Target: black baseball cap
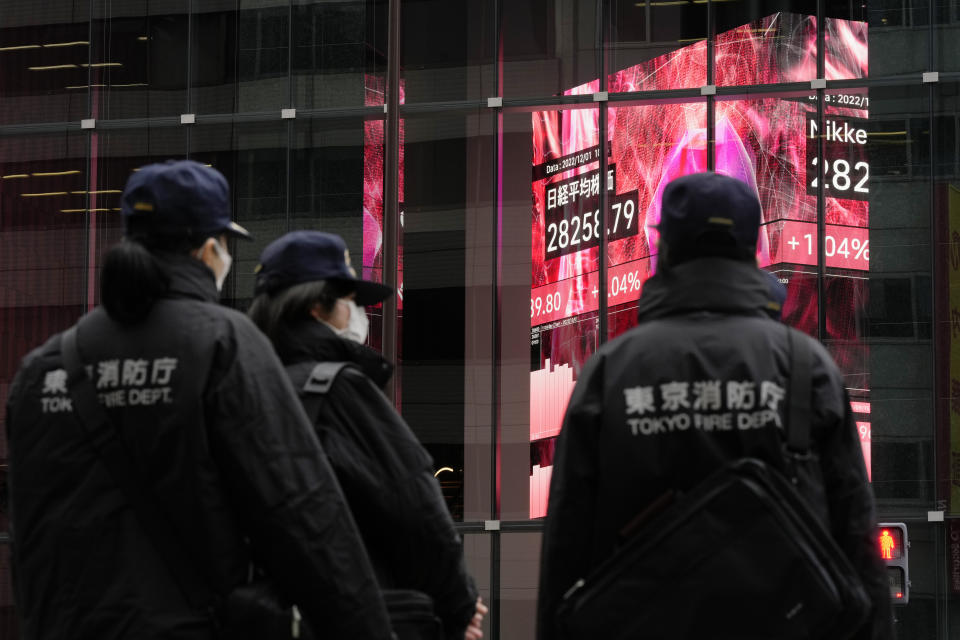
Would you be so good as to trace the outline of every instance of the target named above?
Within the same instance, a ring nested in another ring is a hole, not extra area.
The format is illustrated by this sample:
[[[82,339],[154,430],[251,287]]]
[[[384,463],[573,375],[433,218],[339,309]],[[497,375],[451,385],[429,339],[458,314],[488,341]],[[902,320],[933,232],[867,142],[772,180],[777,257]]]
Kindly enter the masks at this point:
[[[124,222],[125,235],[139,235],[171,237],[209,237],[224,234],[250,239],[251,235],[246,229],[231,220],[229,187],[224,176],[214,168],[189,160],[170,160],[163,163],[151,164],[140,168],[128,179],[121,201],[121,212]]]
[[[697,239],[707,232],[718,232],[732,238],[737,248],[755,254],[762,215],[760,203],[757,196],[749,186],[738,179],[712,172],[703,172],[683,176],[672,181],[665,187],[662,198],[661,218],[656,228],[668,248],[681,248],[694,245]]]
[[[268,293],[272,294],[297,284],[319,280],[330,280],[345,283],[356,293],[356,303],[363,306],[379,303],[394,292],[391,288],[381,284],[357,278],[355,270],[351,267],[349,252],[343,239],[336,234],[307,230],[288,233],[268,245],[263,251],[255,271],[256,275],[255,294]]]

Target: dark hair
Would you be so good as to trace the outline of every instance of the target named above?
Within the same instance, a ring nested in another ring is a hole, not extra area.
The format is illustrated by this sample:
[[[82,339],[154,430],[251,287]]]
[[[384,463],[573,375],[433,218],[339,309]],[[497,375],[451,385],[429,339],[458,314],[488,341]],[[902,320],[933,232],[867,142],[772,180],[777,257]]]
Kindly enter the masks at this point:
[[[290,325],[311,318],[311,311],[318,303],[328,312],[332,311],[336,300],[350,293],[352,289],[348,283],[332,280],[316,280],[291,286],[273,293],[261,293],[255,297],[248,311],[248,316],[273,343],[277,344],[280,332],[284,330],[285,325]]]
[[[693,242],[687,242],[676,245],[670,245],[661,239],[658,250],[660,255],[659,259],[665,266],[675,266],[694,259],[708,257],[718,257],[747,262],[755,261],[755,252],[738,245],[736,241],[730,234],[723,231],[708,230],[697,236]]]
[[[101,301],[109,316],[116,321],[126,325],[136,324],[144,320],[156,301],[165,295],[169,288],[169,279],[162,267],[156,253],[161,252],[184,254],[191,252],[203,244],[194,237],[163,238],[143,237],[127,237],[108,251],[104,258],[100,286]]]

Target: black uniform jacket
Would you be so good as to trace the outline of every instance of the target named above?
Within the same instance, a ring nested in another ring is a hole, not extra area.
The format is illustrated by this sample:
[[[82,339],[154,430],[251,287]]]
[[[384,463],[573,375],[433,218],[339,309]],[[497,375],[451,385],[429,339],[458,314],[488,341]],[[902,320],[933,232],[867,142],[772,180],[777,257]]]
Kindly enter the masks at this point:
[[[380,389],[390,377],[393,367],[372,349],[339,337],[328,326],[312,320],[287,328],[276,347],[295,385],[300,388],[317,362],[349,362],[355,366],[343,369],[326,395],[304,395],[306,409],[342,486],[383,588],[417,589],[431,595],[448,638],[461,638],[475,610],[477,592],[466,570],[461,539],[457,533],[434,474],[433,460]]]
[[[565,591],[614,552],[620,530],[647,505],[670,489],[687,490],[728,461],[750,455],[786,471],[782,453],[789,372],[787,328],[767,316],[768,282],[754,265],[720,258],[704,258],[661,271],[646,283],[639,304],[639,326],[601,347],[582,369],[569,404],[556,448],[543,545],[538,614],[538,636],[543,640],[556,638],[555,613]],[[861,575],[874,602],[874,616],[857,638],[891,638],[888,585],[873,542],[874,506],[857,433],[841,375],[823,347],[813,339],[813,404],[812,447],[820,466],[800,488]],[[610,611],[610,615],[630,616],[630,612]]]
[[[389,621],[369,560],[335,477],[270,344],[245,316],[218,304],[212,271],[192,257],[163,257],[173,285],[168,297],[157,302],[144,323],[129,327],[118,325],[99,307],[79,321],[78,340],[81,359],[90,366],[93,382],[145,484],[151,487],[185,553],[213,591],[222,595],[244,580],[251,554],[326,638],[390,638]],[[100,460],[73,413],[65,385],[57,335],[26,357],[11,389],[7,408],[16,596],[27,640],[207,639],[212,637],[209,617],[189,606],[116,482]]]

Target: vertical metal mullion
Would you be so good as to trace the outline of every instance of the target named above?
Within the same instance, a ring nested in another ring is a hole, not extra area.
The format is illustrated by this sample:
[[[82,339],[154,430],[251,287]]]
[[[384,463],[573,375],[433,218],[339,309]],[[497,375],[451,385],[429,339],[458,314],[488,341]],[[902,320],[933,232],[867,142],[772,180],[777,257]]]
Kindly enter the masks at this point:
[[[292,230],[292,184],[293,186],[292,173],[293,147],[295,138],[294,127],[294,121],[292,120],[287,122],[286,166],[285,217],[285,228],[288,232]]]
[[[400,34],[400,0],[389,0],[388,7],[389,18],[387,74],[385,103],[387,107],[385,126],[384,181],[384,225],[383,282],[396,292],[398,283],[397,267],[399,243],[399,202],[398,198],[399,170],[399,144]],[[388,361],[397,363],[397,349],[398,306],[397,295],[392,295],[383,304],[383,353]],[[391,378],[385,390],[391,401],[395,402],[397,396],[396,381],[400,371],[398,366],[396,375]]]
[[[938,283],[936,259],[938,250],[938,238],[935,209],[937,201],[936,177],[937,127],[935,116],[935,103],[937,83],[930,83],[928,90],[929,143],[930,163],[929,200],[928,214],[929,220],[931,309],[931,330],[932,344],[936,343],[937,323],[943,305],[938,295]],[[949,603],[945,601],[949,596],[949,578],[943,563],[937,563],[937,572],[935,606],[935,616],[944,638],[948,637],[949,625]],[[939,70],[936,31],[936,18],[935,3],[931,1],[928,5],[928,70]],[[931,361],[933,380],[934,391],[944,388],[941,382],[942,376],[935,356]],[[946,554],[946,547],[940,535],[934,534],[935,557],[940,558]],[[938,442],[937,434],[940,429],[950,430],[950,424],[936,424],[938,413],[934,407],[935,422],[932,437],[935,448]],[[934,489],[938,486],[939,471],[938,462],[939,455],[934,454],[932,458]]]
[[[491,294],[492,312],[491,379],[491,484],[490,488],[491,508],[491,519],[499,521],[501,511],[499,498],[502,427],[500,404],[502,321],[502,231],[503,227],[502,198],[503,113],[501,107],[493,113],[494,139],[492,183],[493,202],[492,213],[492,289]],[[492,531],[490,542],[490,608],[489,629],[492,640],[500,638],[500,575],[501,541],[499,531]],[[494,84],[498,98],[503,96],[503,45],[500,24],[503,13],[503,0],[497,0],[493,3],[494,71]]]
[[[716,131],[716,100],[715,96],[706,96],[706,124],[707,146],[707,171],[716,171],[716,147],[715,143]]]
[[[716,134],[716,116],[715,111],[716,101],[715,96],[709,95],[706,99],[706,123],[707,145],[707,169],[714,172],[716,168],[715,138]],[[716,37],[714,10],[714,1],[710,0],[707,4],[707,44],[706,49],[707,63],[706,84],[711,85],[715,84],[715,35]]]
[[[598,248],[599,276],[599,344],[604,344],[608,339],[608,310],[607,219],[609,201],[607,185],[607,177],[609,169],[607,132],[608,128],[608,102],[605,100],[598,103],[598,123],[599,179],[600,185],[598,203],[601,219],[600,230],[601,234]],[[609,43],[609,0],[597,0],[597,12],[598,16],[597,39],[598,70],[600,75],[599,92],[608,92],[608,62],[607,47]]]
[[[500,349],[502,337],[501,317],[502,203],[502,195],[500,191],[502,164],[502,112],[498,111],[493,115],[495,143],[493,158],[493,188],[495,199],[493,205],[492,272],[491,300],[492,304],[491,385],[491,503],[490,516],[492,520],[500,520],[501,509],[500,502],[502,420],[500,408]],[[500,603],[500,530],[491,531],[491,566],[490,623],[491,637],[495,640],[499,639]]]
[[[645,41],[648,45],[652,43],[652,11],[651,0],[645,0],[644,4],[645,18],[646,23],[645,26]]]
[[[240,29],[241,13],[240,0],[237,0],[235,24],[234,32],[235,38],[235,42],[233,54],[234,60],[234,70],[235,76],[234,83],[234,92],[232,112],[237,113],[240,109],[239,92],[240,88],[239,84],[240,72]],[[262,60],[263,39],[262,28],[262,14],[257,14],[257,26],[255,38],[256,51],[254,72],[255,76],[259,71]]]
[[[193,67],[192,63],[193,55],[193,34],[194,0],[188,0],[187,11],[188,9],[187,47],[186,78],[185,105],[183,113],[191,113],[192,95]],[[188,130],[188,141],[189,139],[189,128]]]
[[[193,0],[188,0],[187,5],[187,15],[188,23],[186,48],[187,47],[185,102],[184,113],[192,112],[190,108],[192,95],[192,79],[193,75],[192,66],[193,44],[192,40],[193,18]],[[192,132],[193,126],[187,126],[185,138],[186,148],[186,156],[189,160],[192,156]]]
[[[825,237],[826,233],[824,181],[826,174],[823,170],[824,146],[824,106],[825,90],[817,89],[817,120],[818,124],[817,149],[817,205],[816,209],[817,221],[817,292],[818,318],[817,337],[822,341],[826,336],[825,263]]]
[[[88,58],[87,75],[87,118],[93,117],[93,66],[92,51],[94,44],[94,30],[95,10],[96,0],[91,0],[88,9],[88,41],[87,54]]]
[[[96,190],[96,186],[91,182],[93,171],[94,158],[92,152],[93,143],[92,138],[96,131],[86,131],[86,175],[87,193],[85,197],[85,207],[86,211],[84,215],[86,232],[85,271],[87,278],[85,309],[89,311],[94,307],[95,293],[92,289],[90,279],[95,277],[93,271],[95,266],[96,232],[96,224],[95,215],[92,211],[90,191]],[[68,149],[70,144],[68,132],[66,142]]]
[[[292,178],[295,137],[294,125],[295,121],[289,121],[288,126],[288,133],[286,155],[286,215],[285,228],[288,232],[292,230],[293,196],[292,192],[293,184]],[[288,85],[287,98],[287,107],[294,108],[294,92],[292,74],[292,59],[294,54],[293,7],[293,0],[288,0],[288,64],[287,75]],[[312,125],[308,133],[312,133]]]
[[[294,53],[293,12],[293,0],[288,0],[288,68],[287,72],[288,76],[288,94],[287,107],[295,108],[294,101],[294,93],[292,77],[292,60]],[[289,172],[289,164],[288,169]]]
[[[85,138],[86,144],[85,154],[87,194],[84,199],[86,212],[84,214],[86,234],[86,245],[84,269],[89,278],[94,265],[93,246],[94,248],[95,223],[91,209],[91,196],[89,192],[97,188],[91,184],[92,167],[93,163],[92,152],[92,136],[94,132],[87,129]],[[88,9],[88,43],[87,54],[88,58],[87,75],[87,118],[94,118],[94,112],[92,51],[94,44],[94,38],[95,0],[91,0]],[[90,299],[90,289],[89,282],[86,288],[85,309],[90,310],[93,306],[93,299]],[[68,150],[70,145],[70,134],[68,129],[65,142]]]
[[[498,366],[500,361],[502,328],[501,308],[502,250],[502,197],[503,108],[496,110],[493,116],[494,135],[493,176],[492,190],[493,194],[492,247],[493,283],[492,300],[493,341],[492,348],[492,387],[493,391],[492,430],[492,473],[491,491],[492,519],[499,519],[500,512],[499,493],[498,489],[500,474],[499,461],[501,435],[500,430],[500,421],[501,415],[499,405],[500,377]],[[503,0],[497,0],[494,4],[494,36],[495,40],[494,83],[496,95],[502,97],[503,89],[503,46],[500,26]]]
[[[490,613],[489,619],[490,623],[489,627],[492,640],[499,640],[500,614],[499,608],[500,602],[499,592],[500,570],[500,562],[502,542],[500,531],[490,531],[491,571],[491,601],[489,609]]]
[[[825,147],[824,140],[824,109],[825,90],[817,88],[817,119],[818,127],[817,146],[818,172],[816,205],[817,221],[817,302],[818,316],[817,337],[822,341],[826,336],[826,312],[825,279],[826,275],[825,254],[825,243],[826,229],[824,183],[826,173],[823,169]],[[825,78],[825,51],[824,0],[819,0],[817,4],[817,78]]]
[[[937,200],[936,178],[937,174],[937,129],[935,104],[937,83],[930,83],[927,89],[929,127],[928,125],[930,164],[928,219],[930,250],[929,262],[931,295],[931,350],[936,343],[937,326],[941,305],[938,301],[938,271],[936,262],[939,244],[938,239],[937,218],[935,211]],[[937,570],[935,606],[936,625],[943,631],[942,637],[948,637],[949,621],[949,604],[945,602],[949,592],[949,579],[943,563],[937,563]],[[939,530],[934,534],[935,558],[945,557],[946,551],[942,538],[946,528],[934,523],[934,527]],[[937,365],[938,359],[934,356],[931,360],[934,395],[934,403],[937,397],[936,391],[945,387],[941,385],[942,373]],[[939,440],[937,436],[939,428],[950,430],[950,424],[936,424],[937,411],[935,405],[933,409],[934,423],[931,438],[935,448]],[[935,453],[932,457],[932,472],[934,492],[939,485],[939,456]],[[935,493],[933,508],[939,510],[938,497]],[[931,30],[933,27],[933,16],[931,7]]]
[[[230,149],[233,155],[232,174],[229,178],[229,183],[234,185],[238,183],[240,163],[247,162],[252,166],[255,155],[254,149],[244,149],[242,158],[239,146],[239,136],[238,131],[241,127],[234,117],[230,125]],[[233,53],[234,61],[234,74],[233,89],[234,93],[233,112],[237,111],[239,107],[239,41],[240,1],[237,0],[235,7],[235,48]],[[258,20],[254,44],[257,48],[258,54],[255,59],[255,64],[259,63],[259,51],[261,42],[260,25]],[[235,189],[232,194],[234,215],[236,215],[238,207],[237,195]],[[192,101],[192,90],[191,92],[191,100],[188,104],[188,112],[192,114],[195,110]],[[191,12],[191,44],[192,42],[192,23],[193,17]],[[236,295],[236,283],[234,279],[234,298]]]

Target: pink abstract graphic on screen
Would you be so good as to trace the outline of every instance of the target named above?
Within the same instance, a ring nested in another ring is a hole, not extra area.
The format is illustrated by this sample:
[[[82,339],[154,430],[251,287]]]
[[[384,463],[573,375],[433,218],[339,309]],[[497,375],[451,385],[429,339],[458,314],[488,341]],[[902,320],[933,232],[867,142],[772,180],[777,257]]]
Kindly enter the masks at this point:
[[[672,178],[708,169],[707,112],[705,101],[608,107],[609,176],[599,177],[599,110],[591,108],[536,112],[532,116],[533,135],[531,317],[534,354],[531,366],[531,443],[558,432],[563,413],[545,412],[542,407],[566,405],[554,397],[553,375],[569,366],[573,380],[596,347],[595,317],[599,308],[599,225],[606,226],[611,335],[616,335],[636,324],[634,313],[624,311],[640,297],[644,281],[656,271],[657,225],[663,188]],[[866,274],[869,270],[869,162],[865,145],[869,99],[864,88],[826,94],[823,123],[816,120],[816,94],[715,101],[715,170],[746,182],[757,194],[763,208],[763,225],[757,253],[758,264],[777,273],[789,288],[784,321],[812,334],[817,330],[816,278],[810,274],[818,258],[817,188],[824,189],[826,268],[837,271],[826,281],[827,335],[838,346],[831,351],[860,401],[867,399],[867,348],[858,338],[856,317],[866,302]],[[715,84],[722,86],[800,82],[815,79],[817,27],[815,17],[780,13],[717,35]],[[662,90],[706,85],[706,42],[699,42],[608,76],[609,92]],[[855,79],[867,77],[867,23],[830,19],[825,22],[826,79]],[[566,95],[590,94],[599,89],[598,80],[567,90]],[[606,189],[611,208],[602,216],[598,207],[599,189]],[[533,504],[535,477],[531,471],[531,518],[546,507]],[[869,422],[863,450],[869,462]],[[824,158],[819,157],[818,138],[824,137]],[[534,466],[540,479],[547,465]]]

